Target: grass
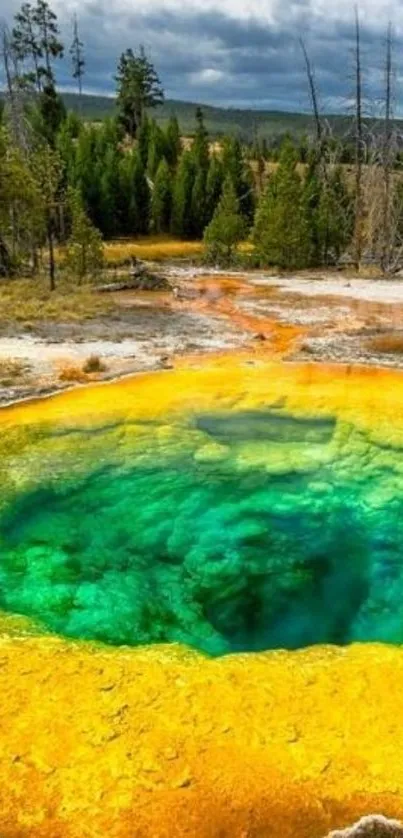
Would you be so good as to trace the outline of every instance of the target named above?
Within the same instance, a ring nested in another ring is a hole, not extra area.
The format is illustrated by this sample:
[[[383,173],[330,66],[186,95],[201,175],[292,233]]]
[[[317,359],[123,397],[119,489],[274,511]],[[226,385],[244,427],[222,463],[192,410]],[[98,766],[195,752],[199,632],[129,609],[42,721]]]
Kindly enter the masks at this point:
[[[134,256],[139,259],[149,261],[163,261],[171,259],[190,259],[199,256],[203,253],[203,243],[199,241],[184,241],[162,236],[150,236],[133,240],[122,240],[106,242],[104,246],[104,252],[106,264],[110,266],[118,266],[130,261],[130,257]]]
[[[0,282],[0,323],[6,323],[15,322],[24,324],[27,329],[38,321],[59,322],[78,322],[111,312],[116,307],[107,295],[98,294],[92,286],[76,286],[64,279],[60,280],[54,293],[49,290],[47,277],[36,279],[16,279]]]
[[[403,334],[390,334],[386,335],[380,335],[367,342],[367,349],[384,354],[403,354]]]

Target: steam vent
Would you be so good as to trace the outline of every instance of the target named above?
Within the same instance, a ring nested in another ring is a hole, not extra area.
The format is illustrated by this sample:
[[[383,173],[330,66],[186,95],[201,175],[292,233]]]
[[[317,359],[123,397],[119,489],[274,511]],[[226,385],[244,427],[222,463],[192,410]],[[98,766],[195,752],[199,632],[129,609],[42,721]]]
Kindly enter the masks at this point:
[[[247,364],[242,356],[189,368],[185,362],[178,369],[88,388],[0,411],[1,480],[0,527],[1,688],[0,785],[1,838],[173,838],[184,835],[199,838],[321,838],[374,812],[399,820],[403,812],[403,398],[402,373],[385,370],[267,363]]]

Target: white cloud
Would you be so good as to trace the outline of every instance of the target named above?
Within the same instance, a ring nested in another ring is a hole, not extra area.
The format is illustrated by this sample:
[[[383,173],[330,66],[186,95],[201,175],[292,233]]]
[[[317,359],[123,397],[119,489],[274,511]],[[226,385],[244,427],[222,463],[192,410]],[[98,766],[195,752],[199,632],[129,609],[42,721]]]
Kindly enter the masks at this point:
[[[322,94],[322,102],[333,109],[343,106],[351,88],[349,77],[354,16],[354,0],[338,0],[332,3],[327,0],[220,0],[219,6],[216,0],[184,0],[48,0],[58,15],[66,44],[71,37],[71,22],[74,11],[78,14],[81,32],[86,47],[87,63],[86,85],[88,90],[111,91],[114,86],[113,76],[118,56],[125,48],[143,43],[156,65],[168,96],[235,105],[241,102],[255,106],[294,109],[309,107],[298,37],[303,34],[308,46]],[[395,53],[399,78],[403,73],[403,0],[361,0],[360,4],[365,60],[374,69],[365,76],[372,91],[380,86],[383,42],[388,20],[392,20],[398,41]],[[10,21],[23,0],[1,0],[1,16]],[[64,64],[59,64],[58,77],[62,85],[72,85],[68,57]]]
[[[190,76],[190,81],[192,84],[199,85],[199,84],[208,86],[218,84],[216,83],[222,82],[226,75],[222,71],[212,68],[206,68],[197,73],[192,73]]]
[[[220,12],[236,19],[245,20],[252,18],[260,21],[264,24],[274,24],[280,19],[292,20],[303,16],[307,21],[311,18],[321,18],[325,21],[351,21],[354,7],[352,0],[339,0],[331,4],[328,0],[303,0],[299,2],[284,0],[220,0]],[[201,8],[200,0],[124,0],[100,0],[99,4],[91,0],[55,0],[51,3],[61,20],[67,21],[75,12],[81,16],[92,15],[95,5],[102,8],[103,14],[115,20],[127,16],[131,18],[143,12],[158,11],[188,14],[200,14]],[[403,23],[403,8],[401,0],[362,0],[359,4],[361,18],[368,25],[377,25],[392,19],[399,30]],[[3,0],[4,14],[14,11],[21,5],[19,0]],[[217,0],[203,0],[202,12],[217,12]]]

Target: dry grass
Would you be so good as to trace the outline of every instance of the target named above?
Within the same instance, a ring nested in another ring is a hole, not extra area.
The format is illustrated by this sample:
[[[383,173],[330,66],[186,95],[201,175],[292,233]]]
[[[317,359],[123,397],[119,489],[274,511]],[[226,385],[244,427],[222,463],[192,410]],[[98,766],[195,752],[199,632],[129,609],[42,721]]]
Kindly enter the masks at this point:
[[[67,363],[61,366],[58,377],[60,381],[65,382],[84,383],[88,381],[88,377],[85,373],[82,368],[76,365]]]
[[[389,334],[387,335],[380,335],[367,342],[366,348],[374,352],[377,352],[385,354],[403,354],[403,334]]]
[[[61,382],[87,383],[89,381],[97,379],[97,374],[104,372],[107,370],[106,364],[104,364],[99,356],[94,354],[88,357],[84,362],[82,366],[67,362],[60,367],[58,377]]]
[[[21,378],[28,372],[28,365],[21,360],[9,358],[4,359],[0,359],[0,385],[4,387],[12,386],[13,384],[18,383]]]
[[[130,241],[114,241],[105,243],[104,248],[105,261],[107,265],[120,265],[129,261],[132,256],[142,260],[157,261],[163,261],[171,259],[184,258],[192,258],[200,255],[203,251],[203,243],[199,241],[192,242],[188,241],[182,241],[165,237],[150,237],[141,238]]]
[[[39,321],[62,322],[78,322],[111,312],[115,307],[113,301],[106,295],[98,294],[94,288],[90,286],[77,287],[66,281],[61,281],[54,292],[49,291],[47,278],[2,281],[0,285],[0,323],[18,322],[24,324],[28,328]]]

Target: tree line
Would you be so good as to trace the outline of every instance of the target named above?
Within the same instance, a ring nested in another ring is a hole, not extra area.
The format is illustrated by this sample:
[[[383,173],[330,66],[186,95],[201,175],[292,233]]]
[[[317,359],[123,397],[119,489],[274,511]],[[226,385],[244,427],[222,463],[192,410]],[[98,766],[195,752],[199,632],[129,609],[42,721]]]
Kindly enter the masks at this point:
[[[306,47],[302,42],[316,135],[305,147],[301,164],[301,143],[284,138],[274,167],[268,166],[266,150],[256,141],[252,150],[235,137],[224,137],[217,148],[210,140],[201,108],[197,108],[194,137],[185,143],[174,115],[163,129],[152,117],[152,110],[163,101],[164,91],[156,70],[143,48],[125,50],[119,58],[116,73],[116,117],[99,124],[86,123],[78,114],[66,113],[56,82],[56,64],[65,52],[55,14],[45,0],[37,0],[34,5],[24,2],[11,27],[2,28],[2,53],[7,89],[0,125],[0,272],[5,276],[38,269],[40,249],[47,247],[51,288],[55,286],[55,245],[65,244],[68,265],[79,279],[98,269],[102,261],[102,239],[161,233],[185,239],[205,239],[207,259],[217,263],[233,261],[239,241],[249,238],[253,244],[252,263],[290,268],[335,264],[348,252],[358,268],[365,257],[373,260],[387,272],[399,264],[400,238],[403,232],[401,180],[396,175],[399,159],[392,113],[393,52],[391,28],[388,32],[385,66],[385,114],[377,134],[369,134],[363,117],[362,84],[363,73],[358,12],[356,18],[355,75],[356,87],[353,144],[353,177],[343,164],[343,146],[329,134],[327,123],[321,116],[315,78]],[[70,52],[72,72],[82,96],[85,67],[84,46],[80,37],[78,19],[74,18]]]

